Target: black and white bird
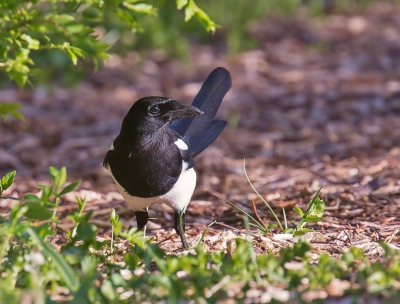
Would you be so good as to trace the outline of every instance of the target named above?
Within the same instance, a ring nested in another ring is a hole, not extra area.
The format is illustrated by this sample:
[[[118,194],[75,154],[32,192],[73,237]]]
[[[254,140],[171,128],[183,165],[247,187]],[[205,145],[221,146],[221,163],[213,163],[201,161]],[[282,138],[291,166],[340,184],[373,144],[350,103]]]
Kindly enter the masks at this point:
[[[169,98],[152,96],[142,98],[135,102],[125,117],[119,134],[113,142],[104,159],[104,166],[110,173],[116,184],[119,191],[128,204],[135,212],[138,229],[143,229],[148,221],[148,215],[147,208],[154,203],[164,203],[174,210],[174,227],[182,242],[183,246],[187,250],[187,245],[184,238],[185,217],[184,213],[194,191],[196,183],[196,174],[194,170],[194,158],[212,143],[216,139],[226,126],[226,121],[214,118],[224,97],[231,87],[231,75],[225,68],[216,68],[208,77],[191,105],[185,105]],[[180,226],[180,217],[182,217],[183,231]]]

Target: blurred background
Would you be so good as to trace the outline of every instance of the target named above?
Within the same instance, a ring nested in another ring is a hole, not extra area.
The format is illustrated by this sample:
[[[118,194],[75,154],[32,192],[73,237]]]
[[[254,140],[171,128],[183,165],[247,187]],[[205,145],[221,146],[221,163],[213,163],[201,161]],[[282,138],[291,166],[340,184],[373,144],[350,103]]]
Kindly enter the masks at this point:
[[[117,13],[104,11],[104,20],[96,21],[96,11],[85,12],[95,28],[96,39],[106,44],[110,55],[105,64],[82,60],[73,66],[71,55],[61,50],[50,49],[30,52],[35,65],[31,67],[30,80],[33,86],[20,88],[8,79],[5,73],[1,75],[0,102],[17,102],[22,105],[23,120],[0,121],[0,176],[16,168],[18,180],[11,191],[19,197],[49,180],[48,166],[66,166],[71,180],[78,178],[84,181],[81,187],[92,200],[101,200],[111,206],[123,206],[119,196],[110,195],[117,190],[102,165],[103,157],[118,133],[123,118],[136,99],[150,95],[168,96],[184,103],[191,102],[207,76],[215,67],[223,66],[231,72],[234,85],[223,101],[218,117],[228,120],[228,127],[214,144],[197,158],[198,186],[193,199],[199,203],[190,205],[189,214],[203,213],[207,220],[221,216],[228,208],[210,193],[217,192],[231,199],[246,203],[254,197],[244,177],[242,163],[246,157],[250,176],[261,193],[278,206],[294,204],[324,183],[328,183],[326,191],[343,191],[347,185],[366,185],[380,174],[385,180],[376,187],[391,185],[395,191],[400,186],[398,169],[400,157],[400,1],[345,0],[303,1],[232,0],[228,1],[198,0],[198,4],[219,27],[214,34],[207,32],[199,20],[184,21],[184,11],[177,11],[175,1],[164,1],[157,16],[139,16],[140,28],[134,31]],[[97,46],[81,44],[87,54]]]

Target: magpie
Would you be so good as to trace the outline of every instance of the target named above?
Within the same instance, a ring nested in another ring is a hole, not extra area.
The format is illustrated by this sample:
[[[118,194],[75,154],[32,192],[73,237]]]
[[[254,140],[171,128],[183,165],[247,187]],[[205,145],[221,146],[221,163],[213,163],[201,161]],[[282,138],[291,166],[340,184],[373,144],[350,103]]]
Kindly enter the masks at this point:
[[[188,249],[184,236],[185,230],[185,210],[190,201],[196,185],[196,174],[194,170],[194,158],[212,143],[216,139],[226,126],[226,121],[215,118],[217,112],[222,100],[231,87],[231,77],[229,72],[224,68],[219,67],[212,71],[203,84],[191,105],[184,105],[170,98],[151,96],[142,98],[134,103],[123,120],[120,132],[112,144],[104,159],[104,167],[109,171],[119,191],[128,204],[135,212],[138,229],[143,229],[148,221],[148,207],[155,203],[164,203],[174,210],[174,227],[182,242],[184,249]],[[180,218],[182,218],[182,230],[180,224]]]

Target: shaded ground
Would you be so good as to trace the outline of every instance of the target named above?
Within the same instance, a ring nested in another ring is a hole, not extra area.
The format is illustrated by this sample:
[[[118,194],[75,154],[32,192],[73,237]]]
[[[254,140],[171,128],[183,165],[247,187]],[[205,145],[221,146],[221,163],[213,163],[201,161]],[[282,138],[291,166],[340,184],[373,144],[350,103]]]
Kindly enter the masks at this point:
[[[166,58],[159,52],[152,52],[143,63],[137,64],[139,54],[133,53],[126,58],[112,57],[108,68],[91,76],[72,91],[55,87],[49,93],[42,87],[29,92],[11,88],[0,91],[0,101],[21,101],[26,120],[0,124],[0,175],[16,168],[18,179],[8,193],[20,197],[30,191],[36,191],[37,183],[48,183],[48,165],[67,167],[71,180],[81,178],[84,182],[78,191],[68,196],[61,206],[62,228],[71,227],[66,216],[74,207],[74,195],[88,196],[88,208],[94,210],[94,222],[104,229],[104,237],[110,236],[109,213],[115,207],[125,226],[136,225],[133,213],[123,201],[107,173],[102,167],[102,159],[119,130],[122,119],[134,101],[146,95],[163,95],[187,103],[191,102],[208,73],[217,66],[224,66],[232,73],[233,87],[224,101],[218,117],[229,120],[229,127],[215,143],[195,159],[198,176],[198,185],[187,213],[187,230],[190,241],[198,237],[208,223],[217,220],[238,229],[243,229],[242,214],[211,194],[217,192],[252,214],[250,201],[255,200],[262,218],[271,220],[272,216],[252,191],[243,174],[243,158],[247,158],[247,171],[256,188],[281,215],[281,206],[286,208],[290,223],[297,223],[292,207],[298,205],[304,209],[311,196],[325,183],[322,196],[328,206],[325,221],[314,225],[316,233],[309,236],[315,249],[339,253],[351,245],[365,246],[374,255],[375,243],[383,240],[398,246],[400,221],[400,27],[399,11],[381,5],[358,15],[345,16],[333,15],[323,21],[298,18],[294,20],[272,19],[262,21],[249,31],[258,38],[258,50],[242,53],[228,60],[216,47],[192,46],[192,63],[186,65]],[[163,206],[155,206],[149,214],[156,219],[149,226],[150,233],[169,252],[181,247],[172,228],[172,212]],[[206,244],[212,250],[225,248],[226,240],[233,237],[220,234],[227,226],[214,225],[209,232]],[[259,252],[269,249],[277,249],[287,241],[268,242],[259,236],[256,241]],[[13,201],[3,200],[0,204],[1,214],[6,213]]]

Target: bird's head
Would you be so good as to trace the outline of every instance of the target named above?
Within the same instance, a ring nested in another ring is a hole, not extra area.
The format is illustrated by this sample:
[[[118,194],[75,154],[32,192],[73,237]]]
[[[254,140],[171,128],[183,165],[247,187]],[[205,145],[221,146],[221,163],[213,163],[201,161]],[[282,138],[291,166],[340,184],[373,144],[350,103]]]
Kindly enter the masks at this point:
[[[142,98],[135,102],[124,119],[122,129],[136,129],[137,132],[152,132],[164,126],[168,126],[171,121],[204,113],[197,108],[189,105],[185,105],[168,98],[151,96]]]

